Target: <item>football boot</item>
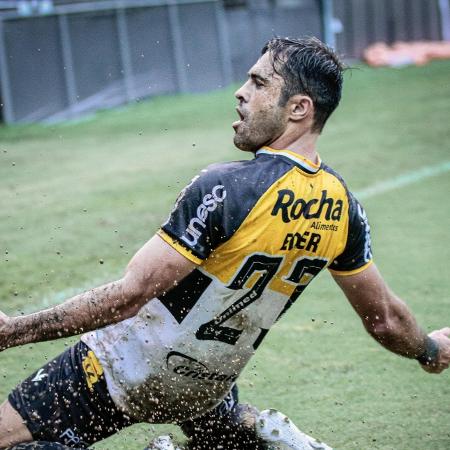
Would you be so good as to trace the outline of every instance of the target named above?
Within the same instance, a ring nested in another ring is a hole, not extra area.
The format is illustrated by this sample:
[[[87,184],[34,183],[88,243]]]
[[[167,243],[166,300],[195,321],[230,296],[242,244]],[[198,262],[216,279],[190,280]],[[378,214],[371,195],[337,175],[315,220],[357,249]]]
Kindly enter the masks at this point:
[[[268,450],[332,450],[332,448],[325,444],[300,431],[290,419],[280,412],[274,409],[269,409],[261,412],[257,415],[255,423],[255,431],[267,446]]]

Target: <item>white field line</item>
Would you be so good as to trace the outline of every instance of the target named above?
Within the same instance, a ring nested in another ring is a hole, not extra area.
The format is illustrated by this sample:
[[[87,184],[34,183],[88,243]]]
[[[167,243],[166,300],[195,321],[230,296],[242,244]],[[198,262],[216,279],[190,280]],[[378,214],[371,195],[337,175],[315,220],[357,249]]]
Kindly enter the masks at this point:
[[[423,167],[422,169],[409,172],[404,174],[372,185],[358,192],[354,192],[355,196],[361,200],[368,199],[405,186],[419,182],[431,177],[450,171],[450,161],[446,161],[437,165]],[[38,303],[34,303],[20,310],[20,313],[25,314],[38,310],[50,307],[63,301],[79,293],[98,285],[104,283],[104,280],[95,280],[85,286],[76,288],[70,288],[45,297]]]
[[[437,165],[423,167],[423,168],[377,183],[362,190],[354,193],[358,199],[362,200],[382,194],[423,180],[450,171],[450,161],[445,161]]]

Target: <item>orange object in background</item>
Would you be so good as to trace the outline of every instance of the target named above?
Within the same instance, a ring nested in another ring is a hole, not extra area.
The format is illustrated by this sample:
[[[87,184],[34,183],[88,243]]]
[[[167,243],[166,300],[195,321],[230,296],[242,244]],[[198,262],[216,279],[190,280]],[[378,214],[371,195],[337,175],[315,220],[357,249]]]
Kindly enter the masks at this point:
[[[399,41],[390,46],[383,42],[379,42],[371,45],[364,51],[363,56],[364,60],[370,65],[375,67],[388,66],[397,67],[405,65],[423,65],[434,59],[450,59],[450,42],[442,41],[427,41],[405,42]]]

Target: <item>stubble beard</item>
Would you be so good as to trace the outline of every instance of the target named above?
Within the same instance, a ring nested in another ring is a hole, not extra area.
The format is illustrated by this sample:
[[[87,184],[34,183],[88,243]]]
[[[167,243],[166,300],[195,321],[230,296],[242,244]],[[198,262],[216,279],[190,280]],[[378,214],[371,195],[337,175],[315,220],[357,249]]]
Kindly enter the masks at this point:
[[[240,123],[234,135],[234,145],[240,150],[254,153],[262,147],[270,144],[284,132],[284,124],[281,111],[269,111],[271,112],[266,111],[257,113],[251,117],[246,117],[245,120]]]

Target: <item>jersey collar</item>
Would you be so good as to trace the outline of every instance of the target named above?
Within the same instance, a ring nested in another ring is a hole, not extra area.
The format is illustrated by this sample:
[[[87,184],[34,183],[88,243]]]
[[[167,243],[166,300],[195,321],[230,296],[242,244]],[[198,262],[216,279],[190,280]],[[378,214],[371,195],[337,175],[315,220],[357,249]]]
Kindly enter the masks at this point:
[[[264,154],[268,154],[274,156],[281,156],[289,159],[301,168],[307,172],[313,174],[317,173],[320,169],[322,163],[320,158],[318,155],[318,163],[314,163],[298,154],[289,150],[278,150],[265,146],[256,152],[256,155]]]

